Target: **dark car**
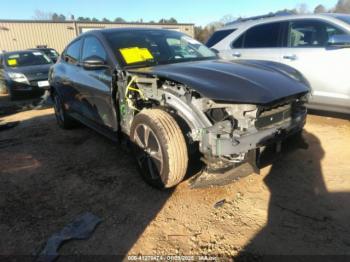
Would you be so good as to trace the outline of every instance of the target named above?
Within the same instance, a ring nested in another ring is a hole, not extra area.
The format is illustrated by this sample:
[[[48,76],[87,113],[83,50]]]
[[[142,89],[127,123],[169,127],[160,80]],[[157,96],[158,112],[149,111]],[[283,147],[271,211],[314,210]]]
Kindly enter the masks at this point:
[[[32,97],[41,96],[45,90],[49,88],[48,75],[49,70],[52,63],[51,59],[41,52],[37,51],[16,51],[14,52],[7,52],[0,55],[0,88],[2,93],[6,92],[10,94],[11,99],[15,99],[21,96],[24,97]]]
[[[56,62],[59,56],[59,54],[55,49],[51,48],[31,48],[33,49],[28,49],[34,51],[39,51],[43,53],[49,57],[53,62],[54,63]]]
[[[71,128],[77,120],[112,138],[129,139],[142,175],[151,185],[162,188],[174,186],[182,181],[187,171],[189,153],[197,156],[199,152],[204,163],[202,172],[194,178],[194,182],[216,184],[225,183],[239,176],[257,172],[256,157],[260,148],[273,143],[279,143],[289,135],[299,133],[305,124],[306,114],[304,103],[307,99],[309,90],[308,84],[300,74],[290,67],[275,63],[258,61],[238,61],[234,62],[218,60],[216,55],[204,45],[184,34],[178,32],[158,29],[134,29],[126,28],[98,30],[88,32],[78,37],[68,45],[50,72],[49,76],[56,117],[60,127]]]

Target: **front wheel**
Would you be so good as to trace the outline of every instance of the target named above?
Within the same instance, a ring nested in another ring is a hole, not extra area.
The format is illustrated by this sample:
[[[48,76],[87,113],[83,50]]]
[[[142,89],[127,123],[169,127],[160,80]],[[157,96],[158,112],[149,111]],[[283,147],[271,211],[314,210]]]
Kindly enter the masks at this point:
[[[182,181],[186,173],[188,162],[188,155],[186,143],[182,131],[173,117],[164,111],[159,109],[148,109],[142,111],[135,116],[131,128],[130,138],[133,144],[134,151],[141,173],[146,181],[153,186],[159,188],[169,188],[174,186]]]

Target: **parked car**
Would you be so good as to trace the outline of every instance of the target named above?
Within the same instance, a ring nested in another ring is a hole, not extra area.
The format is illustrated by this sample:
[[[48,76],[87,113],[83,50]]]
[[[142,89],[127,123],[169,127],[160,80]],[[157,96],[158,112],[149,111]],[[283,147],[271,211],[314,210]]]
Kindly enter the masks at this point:
[[[308,106],[315,109],[335,112],[350,113],[350,80],[348,70],[350,66],[350,15],[336,14],[320,14],[316,15],[301,15],[267,16],[244,19],[238,22],[232,23],[216,31],[207,42],[207,46],[217,50],[222,58],[230,60],[237,59],[267,60],[286,64],[296,69],[302,73],[311,85],[312,95]]]
[[[52,64],[51,59],[41,52],[35,51],[16,51],[12,52],[6,52],[0,55],[0,89],[2,93],[8,93],[13,100],[19,97],[40,96],[44,93],[45,89],[49,89],[48,75],[49,69]]]
[[[28,50],[37,51],[38,51],[42,52],[52,60],[54,64],[56,62],[59,55],[59,54],[55,49],[51,48],[33,48]]]
[[[50,71],[49,78],[57,122],[63,128],[71,128],[77,120],[112,138],[123,137],[130,140],[142,175],[151,185],[162,188],[168,188],[174,186],[184,179],[188,165],[189,153],[198,149],[205,164],[204,171],[195,180],[218,184],[221,181],[227,181],[240,174],[255,171],[255,156],[259,147],[280,141],[290,135],[301,131],[305,122],[306,110],[303,104],[306,100],[309,88],[303,77],[295,70],[282,64],[244,61],[234,62],[218,60],[216,54],[202,44],[186,35],[179,32],[157,29],[125,29],[114,29],[94,30],[81,35],[70,43]],[[245,164],[252,168],[244,169],[238,168]]]

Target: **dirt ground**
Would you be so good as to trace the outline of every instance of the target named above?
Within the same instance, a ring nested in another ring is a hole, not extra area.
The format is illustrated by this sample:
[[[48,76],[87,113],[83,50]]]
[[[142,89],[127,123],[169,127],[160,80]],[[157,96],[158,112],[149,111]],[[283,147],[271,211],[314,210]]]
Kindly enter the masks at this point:
[[[83,127],[67,131],[57,128],[52,109],[24,111],[0,118],[1,123],[20,121],[16,127],[0,132],[0,254],[31,254],[39,249],[52,234],[58,231],[83,212],[90,211],[104,220],[88,240],[67,242],[60,250],[60,254],[157,255],[193,254],[236,255],[246,252],[254,254],[303,255],[350,254],[350,120],[309,115],[303,136],[307,145],[303,147],[290,143],[274,163],[264,168],[260,175],[252,175],[226,186],[201,189],[190,189],[188,182],[184,181],[176,189],[169,191],[158,191],[145,184],[138,174],[132,155],[124,149],[91,130]],[[223,199],[222,205],[214,205]]]

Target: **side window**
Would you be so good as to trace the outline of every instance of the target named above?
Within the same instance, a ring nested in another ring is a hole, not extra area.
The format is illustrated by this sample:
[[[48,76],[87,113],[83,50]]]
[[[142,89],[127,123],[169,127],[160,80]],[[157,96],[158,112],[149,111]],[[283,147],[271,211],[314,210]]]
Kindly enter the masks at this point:
[[[243,46],[243,42],[245,35],[246,34],[242,34],[238,39],[233,42],[232,47],[233,48],[242,48]]]
[[[283,45],[280,43],[282,28],[282,24],[284,23],[272,23],[268,24],[265,24],[256,26],[250,29],[246,32],[244,36],[243,45],[241,45],[245,48],[269,48],[280,47]]]
[[[215,45],[222,40],[235,31],[237,29],[230,29],[226,30],[221,30],[214,32],[212,36],[209,39],[206,44],[207,47],[211,47]]]
[[[94,37],[86,37],[84,41],[84,43],[82,55],[82,60],[86,60],[85,59],[97,57],[103,59],[103,60],[107,60],[107,56],[106,52],[104,48],[98,39]]]
[[[346,34],[343,31],[329,24],[323,22],[317,21],[298,21],[290,23],[289,32],[289,47],[297,48],[310,47],[325,47],[327,44],[330,37],[337,34]]]
[[[77,64],[79,61],[80,56],[80,52],[82,41],[83,40],[79,39],[71,44],[66,50],[64,56],[65,61],[71,64]]]

